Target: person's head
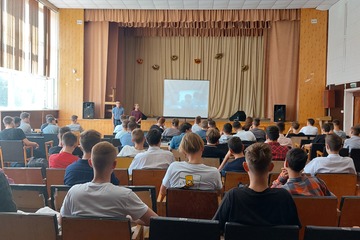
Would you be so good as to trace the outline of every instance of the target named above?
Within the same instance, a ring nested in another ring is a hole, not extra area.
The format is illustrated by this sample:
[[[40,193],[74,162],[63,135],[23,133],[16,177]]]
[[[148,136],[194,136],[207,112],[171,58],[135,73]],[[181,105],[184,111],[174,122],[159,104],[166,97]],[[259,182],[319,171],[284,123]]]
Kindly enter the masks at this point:
[[[71,132],[65,132],[67,133],[63,134],[62,138],[62,142],[63,146],[72,147],[74,147],[74,149],[77,145],[77,136],[70,131]]]
[[[298,130],[300,128],[300,124],[296,121],[293,121],[292,123],[292,127],[294,130]]]
[[[146,136],[147,143],[151,146],[155,146],[159,144],[161,141],[161,132],[157,129],[153,129],[155,128],[151,129],[150,129]]]
[[[285,126],[284,122],[277,122],[277,124],[276,124],[279,130],[279,133],[283,133],[285,130]]]
[[[266,129],[266,134],[268,139],[272,141],[277,141],[277,140],[279,137],[279,128],[276,126],[268,126]]]
[[[135,123],[136,122],[136,118],[134,116],[130,116],[129,118],[129,122],[134,122]]]
[[[359,124],[357,125],[356,125],[352,127],[351,128],[351,134],[355,136],[359,136],[360,134],[360,124]]]
[[[234,154],[238,154],[242,153],[242,152],[244,148],[243,144],[240,138],[238,137],[233,137],[229,139],[228,143],[228,147],[230,151]]]
[[[166,119],[162,117],[158,117],[157,120],[158,125],[160,126],[164,126],[165,120]]]
[[[332,122],[334,126],[335,127],[339,128],[340,126],[340,120],[336,119],[335,118]]]
[[[242,128],[240,127],[242,127],[240,122],[238,121],[234,121],[232,125],[233,129],[236,131],[240,129]]]
[[[17,116],[15,116],[14,119],[14,123],[15,127],[19,127],[21,123],[21,118]]]
[[[208,128],[208,121],[206,120],[202,120],[201,125],[200,125],[202,129],[207,130]]]
[[[20,115],[21,120],[25,122],[29,122],[30,120],[30,114],[26,112],[22,112]]]
[[[246,117],[245,122],[245,124],[250,124],[250,126],[253,122],[254,121],[252,117]]]
[[[75,123],[77,122],[78,116],[76,115],[72,115],[71,117],[71,121]]]
[[[322,129],[322,133],[325,134],[326,134],[330,133],[331,129],[331,127],[329,123],[324,123],[321,128]]]
[[[204,148],[204,142],[200,137],[199,135],[191,132],[185,134],[181,141],[179,148],[179,151],[185,154],[190,154],[188,155],[199,153],[201,150],[201,154]]]
[[[172,121],[172,126],[176,128],[180,127],[179,126],[179,120],[176,118],[175,117]]]
[[[342,147],[342,138],[340,137],[336,134],[329,134],[325,137],[325,141],[326,149],[330,151],[331,152],[335,152],[335,153],[339,152]]]
[[[134,104],[134,108],[135,110],[139,110],[139,104],[135,103],[137,104]]]
[[[208,143],[213,144],[217,144],[220,138],[220,133],[217,129],[213,128],[209,128],[206,133],[206,139]]]
[[[113,168],[114,169],[116,165],[117,149],[110,143],[109,143],[105,141],[104,142],[100,142],[94,145],[91,152],[91,164],[94,169],[94,173],[97,174],[111,174]]]
[[[254,127],[258,127],[260,124],[260,119],[259,118],[255,118],[253,121],[253,125]]]
[[[127,130],[128,128],[129,120],[126,119],[122,121],[122,124],[123,130]]]
[[[186,122],[185,122],[180,125],[180,129],[179,129],[181,133],[185,133],[191,131],[192,125],[190,123]]]
[[[333,133],[334,127],[334,126],[333,122],[329,122],[327,123],[330,127],[330,131],[328,132]]]
[[[244,166],[245,170],[250,172],[254,174],[255,175],[262,175],[266,174],[270,171],[271,171],[273,167],[272,160],[272,153],[270,145],[265,143],[255,143],[251,145],[245,150],[245,154],[246,164],[245,163]]]
[[[117,108],[121,107],[121,103],[118,99],[115,103],[116,107],[119,107]]]
[[[3,121],[4,125],[10,127],[14,127],[14,119],[10,116],[5,116],[3,119]]]
[[[88,130],[83,132],[82,132],[80,136],[80,143],[81,147],[85,154],[86,153],[91,153],[91,151],[95,144],[99,143],[101,140],[101,135],[98,131],[94,130]]]
[[[46,114],[45,119],[46,123],[47,122],[47,118],[52,117],[56,118],[51,114]]]
[[[315,120],[311,118],[310,118],[308,119],[307,120],[307,125],[313,126],[315,124]]]
[[[66,127],[61,127],[59,130],[59,134],[58,135],[60,140],[61,140],[64,134],[71,131],[71,129],[69,127],[65,126]]]
[[[304,167],[305,167],[308,157],[306,152],[299,148],[293,148],[287,152],[285,160],[286,162],[286,167],[287,167],[296,172],[301,172]]]
[[[198,124],[202,123],[201,122],[201,116],[197,116],[195,119],[195,123]]]
[[[143,143],[145,139],[144,136],[144,132],[139,128],[137,128],[133,130],[131,134],[132,140],[133,142],[137,144],[141,144]]]
[[[216,122],[214,120],[210,119],[208,121],[208,127],[211,128],[216,128]]]
[[[228,135],[230,135],[232,132],[232,125],[229,123],[225,123],[223,127],[223,132]]]
[[[47,119],[47,123],[50,124],[55,124],[55,118],[54,117],[50,117],[48,118]]]
[[[124,120],[127,120],[127,116],[125,115],[121,115],[120,118],[122,123]]]
[[[128,131],[132,132],[133,130],[137,128],[137,124],[134,122],[129,122],[128,125]]]

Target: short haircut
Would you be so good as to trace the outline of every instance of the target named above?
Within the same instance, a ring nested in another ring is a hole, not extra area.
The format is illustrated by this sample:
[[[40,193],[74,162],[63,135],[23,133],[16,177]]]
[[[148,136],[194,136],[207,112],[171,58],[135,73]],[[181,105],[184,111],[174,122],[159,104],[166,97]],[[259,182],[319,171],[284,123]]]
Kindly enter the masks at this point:
[[[204,146],[204,142],[199,135],[191,132],[184,134],[179,147],[179,151],[183,153],[192,154],[199,152],[201,150],[203,150]]]
[[[158,118],[158,123],[163,124],[165,123],[165,118],[161,117]]]
[[[328,124],[330,127],[330,131],[334,130],[334,126],[333,122],[329,122],[325,124]]]
[[[276,124],[280,132],[286,131],[285,130],[285,126],[284,122],[277,122]]]
[[[67,146],[71,146],[69,147],[76,145],[78,140],[76,135],[71,132],[66,132],[66,133],[62,135],[62,141],[63,145]]]
[[[146,136],[146,139],[149,145],[151,146],[159,144],[159,143],[161,140],[161,133],[158,129],[152,128],[154,129],[150,129]]]
[[[245,123],[250,124],[252,124],[253,120],[254,121],[252,117],[248,116],[250,117],[246,117],[245,122]]]
[[[179,126],[179,120],[176,118],[175,117],[172,121],[172,126],[177,127]]]
[[[123,128],[127,129],[128,128],[129,120],[126,119],[122,121],[122,124]]]
[[[201,116],[197,116],[195,119],[195,123],[197,124],[201,123]]]
[[[71,130],[69,127],[65,126],[66,127],[61,127],[59,130],[60,137],[62,138],[62,137],[66,132],[70,132]]]
[[[47,114],[45,117],[45,119],[46,119],[50,117],[55,117],[51,114]]]
[[[214,120],[210,119],[208,121],[208,126],[210,126],[212,128],[216,128],[216,122]]]
[[[337,119],[335,119],[331,122],[336,126],[340,126],[340,121]]]
[[[254,126],[258,127],[260,124],[260,118],[255,118],[253,121]]]
[[[122,121],[127,119],[127,116],[125,115],[121,115],[120,118]]]
[[[25,119],[30,117],[30,114],[26,112],[22,112],[20,115],[20,116],[21,119]]]
[[[223,127],[223,131],[227,134],[231,134],[232,132],[232,125],[229,123],[225,123]]]
[[[13,117],[9,116],[5,116],[3,119],[4,126],[5,125],[9,125],[14,122],[14,121]]]
[[[300,172],[305,166],[308,158],[307,153],[303,150],[299,148],[294,148],[290,150],[289,150],[286,155],[286,159],[289,165],[289,168],[293,170],[293,171]]]
[[[131,132],[132,131],[137,128],[137,124],[134,122],[129,122],[128,124],[128,128]]]
[[[277,140],[279,137],[279,128],[276,126],[268,126],[266,129],[266,133],[268,138],[273,141],[277,141]]]
[[[15,115],[14,120],[15,125],[20,123],[21,122],[21,118],[17,116],[16,117]]]
[[[134,116],[130,116],[129,118],[129,122],[136,122],[136,118]]]
[[[233,128],[236,129],[240,129],[242,127],[240,122],[238,121],[234,121],[232,125]]]
[[[207,141],[212,144],[214,144],[218,142],[220,138],[220,133],[217,129],[213,128],[209,128],[206,133]]]
[[[300,124],[296,121],[293,121],[292,124],[292,128],[296,130],[298,130],[300,128]]]
[[[185,133],[186,131],[191,129],[192,127],[192,125],[190,123],[186,122],[185,122],[180,125],[180,129],[179,129],[181,133]]]
[[[105,141],[104,142],[100,142],[94,145],[91,152],[91,158],[92,164],[95,170],[101,173],[109,167],[113,165],[114,161],[116,160],[117,152],[116,148],[110,143],[109,143]]]
[[[326,123],[325,122],[322,126],[322,128],[324,131],[325,132],[330,132],[331,128],[330,124]]]
[[[142,143],[142,142],[144,139],[144,132],[139,128],[137,128],[133,130],[131,134],[131,136],[134,142],[138,144]]]
[[[72,121],[76,121],[78,118],[78,116],[76,115],[72,115],[71,118]]]
[[[85,153],[90,153],[94,145],[100,142],[101,140],[101,135],[98,131],[94,130],[88,130],[83,132],[82,132],[80,136],[80,144],[82,148]]]
[[[313,126],[315,122],[315,120],[311,118],[309,118],[308,120],[307,118],[307,123],[308,121],[310,125]]]
[[[55,119],[54,117],[51,117],[47,118],[47,123],[51,123],[56,120]]]
[[[203,120],[201,123],[201,128],[207,129],[208,127],[208,121],[207,120]]]
[[[243,150],[243,144],[240,138],[235,136],[231,138],[228,141],[228,145],[229,149],[230,149],[236,154],[240,154]]]
[[[249,168],[251,172],[253,172],[258,174],[262,174],[267,173],[272,159],[272,153],[270,145],[265,143],[255,143],[251,145],[245,150],[245,158]]]
[[[352,127],[351,126],[352,134],[358,136],[360,135],[360,124],[359,124],[357,125],[356,125]]]
[[[328,148],[332,151],[339,152],[342,147],[342,138],[340,137],[336,134],[327,134],[325,138],[325,143],[330,147]]]

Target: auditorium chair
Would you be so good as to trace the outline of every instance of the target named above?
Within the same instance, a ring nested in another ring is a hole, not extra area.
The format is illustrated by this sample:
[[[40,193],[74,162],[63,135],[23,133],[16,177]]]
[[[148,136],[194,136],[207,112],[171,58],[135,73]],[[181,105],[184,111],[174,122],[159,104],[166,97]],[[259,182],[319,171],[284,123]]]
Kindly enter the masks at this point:
[[[203,157],[201,162],[203,163],[201,164],[205,164],[204,165],[213,167],[218,168],[220,165],[220,159],[218,158],[209,158]]]
[[[305,136],[293,136],[290,138],[292,142],[292,147],[295,148],[300,148],[301,144],[301,140],[306,140],[309,138]]]
[[[323,151],[323,150],[325,146],[325,144],[321,143],[313,143],[311,146],[309,154],[309,160],[311,160],[317,157],[317,151]]]
[[[274,160],[273,158],[272,162],[274,165],[274,166],[271,172],[269,173],[279,173],[281,172],[281,168],[285,167],[284,166],[284,162],[286,161],[280,160]]]
[[[53,147],[53,140],[49,140],[51,141],[48,141],[44,143],[45,147],[45,155],[47,160],[49,161],[49,149]]]
[[[119,181],[119,185],[129,185],[129,178],[128,169],[126,168],[115,168],[113,171],[114,174]]]
[[[350,153],[351,154],[349,154],[352,159],[353,159],[356,170],[356,172],[360,172],[360,149],[357,149],[353,148]]]
[[[242,142],[244,146],[244,150],[247,150],[245,149],[254,143],[256,143],[256,141],[242,141]]]
[[[227,222],[225,225],[225,230],[224,239],[227,240],[239,240],[237,239],[246,240],[262,239],[271,240],[299,240],[299,226],[294,225],[272,226],[248,226],[237,223]]]
[[[50,187],[53,185],[63,185],[64,183],[64,181],[65,169],[59,168],[47,168],[46,171],[46,184],[47,188],[48,196],[51,196],[51,192]]]
[[[23,145],[23,141],[21,140],[0,140],[0,149],[1,167],[3,168],[6,166],[10,166],[10,164],[15,163],[24,164],[24,167],[25,166],[30,158],[27,157],[27,149],[31,150],[30,151],[30,156],[28,157],[33,157],[33,147],[28,147]]]
[[[188,161],[187,156],[186,158],[185,154],[182,153],[177,150],[173,149],[170,151],[172,152],[174,156],[176,161]]]
[[[335,240],[359,240],[360,238],[360,229],[358,228],[354,228],[334,227],[330,227],[310,226],[306,226],[305,232],[305,236],[304,240]]]
[[[116,160],[116,167],[114,168],[127,168],[125,169],[129,168],[130,165],[134,158],[135,157],[117,157]]]
[[[224,183],[224,191],[226,192],[233,188],[240,186],[238,185],[240,184],[244,185],[248,185],[250,184],[250,180],[248,174],[245,172],[232,172],[228,171],[225,176]]]
[[[131,189],[142,201],[156,213],[157,211],[157,201],[156,190],[154,186],[124,186],[127,188]]]
[[[149,239],[152,240],[198,240],[202,239],[211,240],[220,240],[220,235],[219,222],[215,220],[209,220],[191,219],[183,218],[161,217],[152,217],[150,220],[150,232]]]
[[[156,190],[156,195],[158,195],[160,190],[160,187],[162,183],[162,179],[164,178],[166,171],[166,169],[134,169],[132,172],[132,185],[137,186],[149,185],[150,186],[155,186]]]
[[[26,212],[35,212],[39,209],[48,205],[47,202],[48,196],[45,185],[31,184],[10,184],[10,187],[12,191],[13,199],[15,202],[17,206],[18,210],[20,210]]]
[[[272,186],[273,181],[275,181],[278,177],[280,174],[281,173],[270,173],[269,176],[269,186]]]
[[[44,184],[45,180],[43,178],[41,168],[37,167],[6,167],[2,169],[4,170],[4,172],[8,177],[13,179],[16,184]]]
[[[339,227],[347,227],[360,226],[360,196],[344,196],[341,198],[340,209],[340,213],[341,211],[339,222]]]
[[[66,185],[51,185],[50,190],[51,188],[51,207],[56,211],[60,212],[61,207],[65,197],[67,193],[71,187]]]

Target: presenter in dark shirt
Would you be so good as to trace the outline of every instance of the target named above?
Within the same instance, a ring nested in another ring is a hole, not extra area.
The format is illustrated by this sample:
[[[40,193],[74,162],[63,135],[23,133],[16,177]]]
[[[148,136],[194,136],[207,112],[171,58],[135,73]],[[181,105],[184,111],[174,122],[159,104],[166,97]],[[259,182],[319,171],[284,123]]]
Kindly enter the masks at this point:
[[[116,101],[116,105],[112,110],[112,118],[114,126],[114,128],[118,125],[122,124],[121,123],[121,117],[124,113],[124,109],[121,105],[121,102],[120,101]]]
[[[139,109],[139,104],[135,104],[134,106],[134,110],[131,111],[131,116],[134,116],[135,118],[136,123],[139,124],[141,123],[143,113],[142,115],[142,113]]]

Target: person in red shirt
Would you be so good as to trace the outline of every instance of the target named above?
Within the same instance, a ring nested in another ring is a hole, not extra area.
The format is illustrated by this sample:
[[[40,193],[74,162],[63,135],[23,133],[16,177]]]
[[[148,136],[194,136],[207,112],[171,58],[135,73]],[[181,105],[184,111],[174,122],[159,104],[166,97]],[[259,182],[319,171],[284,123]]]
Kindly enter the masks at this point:
[[[139,124],[141,123],[143,113],[142,115],[142,113],[139,109],[139,104],[135,104],[134,106],[134,110],[132,111],[131,112],[131,116],[134,116],[135,118],[136,123]]]
[[[277,140],[279,137],[279,128],[276,126],[268,126],[266,130],[266,139],[267,137],[266,143],[270,145],[272,152],[272,160],[277,160],[284,161],[287,153],[289,149],[287,146],[281,146],[280,144]]]
[[[79,159],[78,158],[78,157],[73,155],[72,153],[77,146],[78,144],[77,136],[71,132],[68,132],[63,135],[62,139],[63,147],[60,153],[50,155],[49,160],[49,167],[52,168],[65,168],[69,165]]]

